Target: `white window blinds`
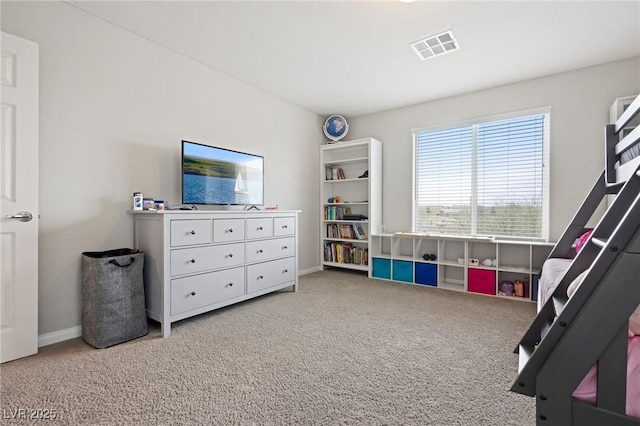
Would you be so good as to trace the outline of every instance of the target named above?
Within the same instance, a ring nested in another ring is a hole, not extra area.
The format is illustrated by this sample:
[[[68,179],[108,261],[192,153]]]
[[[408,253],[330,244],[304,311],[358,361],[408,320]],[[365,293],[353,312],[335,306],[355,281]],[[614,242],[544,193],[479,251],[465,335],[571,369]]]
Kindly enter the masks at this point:
[[[548,231],[548,181],[545,166],[548,149],[548,128],[549,114],[545,113],[501,120],[496,120],[449,128],[414,132],[414,192],[413,231],[460,235],[478,235],[533,239],[546,239]]]

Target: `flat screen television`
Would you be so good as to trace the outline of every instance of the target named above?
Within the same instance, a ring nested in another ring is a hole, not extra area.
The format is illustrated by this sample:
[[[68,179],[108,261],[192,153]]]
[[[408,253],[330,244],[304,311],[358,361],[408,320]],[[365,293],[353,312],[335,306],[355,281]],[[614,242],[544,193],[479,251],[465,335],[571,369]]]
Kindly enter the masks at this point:
[[[259,206],[264,205],[264,158],[261,156],[182,140],[182,204],[224,205],[248,205]]]

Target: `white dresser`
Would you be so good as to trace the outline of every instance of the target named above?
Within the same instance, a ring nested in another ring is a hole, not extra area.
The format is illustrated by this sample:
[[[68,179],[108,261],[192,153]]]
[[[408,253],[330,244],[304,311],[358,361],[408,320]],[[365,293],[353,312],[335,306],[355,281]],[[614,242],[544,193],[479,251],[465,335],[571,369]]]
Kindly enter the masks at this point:
[[[144,251],[144,281],[147,313],[148,317],[161,323],[163,337],[169,337],[171,323],[196,315],[288,287],[297,292],[298,284],[297,232],[298,211],[190,211],[171,210],[162,212],[148,211],[131,211],[134,215],[134,246]]]

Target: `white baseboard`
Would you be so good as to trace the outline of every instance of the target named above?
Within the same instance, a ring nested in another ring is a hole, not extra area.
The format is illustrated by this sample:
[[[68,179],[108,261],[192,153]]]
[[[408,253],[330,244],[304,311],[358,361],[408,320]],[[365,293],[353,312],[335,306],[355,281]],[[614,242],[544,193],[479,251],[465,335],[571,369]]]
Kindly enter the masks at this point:
[[[69,328],[44,334],[38,336],[38,347],[42,347],[61,342],[82,336],[82,330],[81,326],[78,326]],[[320,266],[314,267],[298,271],[300,276],[322,271]]]
[[[57,343],[75,338],[82,336],[82,326],[76,326],[66,329],[52,332],[44,334],[38,336],[38,348]]]
[[[317,272],[322,271],[321,267],[319,266],[315,266],[317,267],[314,267],[302,270],[299,270],[298,273],[299,276],[305,275]]]

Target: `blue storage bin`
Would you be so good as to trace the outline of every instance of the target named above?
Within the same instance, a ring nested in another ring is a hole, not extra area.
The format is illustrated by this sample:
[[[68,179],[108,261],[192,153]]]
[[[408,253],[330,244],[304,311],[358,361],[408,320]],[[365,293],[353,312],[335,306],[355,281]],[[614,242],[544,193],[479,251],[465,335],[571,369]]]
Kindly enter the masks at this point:
[[[437,286],[437,265],[429,263],[423,263],[417,262],[415,265],[415,283],[418,284],[433,286]]]
[[[397,260],[393,260],[393,269],[392,273],[394,281],[400,281],[412,283],[413,281],[413,262],[409,261]]]
[[[373,266],[372,275],[374,278],[391,279],[391,260],[383,258],[375,258],[374,256],[372,266]]]

